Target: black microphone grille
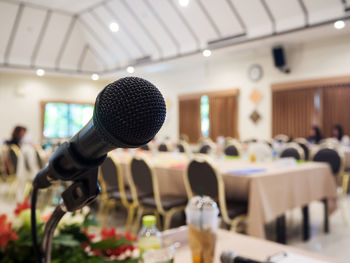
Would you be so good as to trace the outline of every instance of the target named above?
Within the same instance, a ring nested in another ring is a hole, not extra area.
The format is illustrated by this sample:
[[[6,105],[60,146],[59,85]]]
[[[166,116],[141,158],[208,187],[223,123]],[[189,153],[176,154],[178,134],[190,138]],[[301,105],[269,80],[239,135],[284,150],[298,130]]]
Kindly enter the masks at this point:
[[[163,125],[166,115],[166,105],[163,97],[159,90],[150,82],[141,78],[135,77],[124,77],[106,86],[97,97],[95,106],[93,119],[94,125],[101,135],[102,139],[118,147],[136,147],[148,143],[157,133]]]

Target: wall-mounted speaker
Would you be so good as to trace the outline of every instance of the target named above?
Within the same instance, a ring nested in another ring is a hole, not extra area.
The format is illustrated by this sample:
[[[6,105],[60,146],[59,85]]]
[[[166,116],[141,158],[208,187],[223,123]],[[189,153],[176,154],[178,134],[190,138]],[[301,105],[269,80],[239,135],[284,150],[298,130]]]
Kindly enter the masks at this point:
[[[275,46],[274,48],[273,46],[272,53],[275,67],[276,67],[280,70],[285,73],[290,73],[290,69],[287,66],[287,64],[284,50],[283,46]]]

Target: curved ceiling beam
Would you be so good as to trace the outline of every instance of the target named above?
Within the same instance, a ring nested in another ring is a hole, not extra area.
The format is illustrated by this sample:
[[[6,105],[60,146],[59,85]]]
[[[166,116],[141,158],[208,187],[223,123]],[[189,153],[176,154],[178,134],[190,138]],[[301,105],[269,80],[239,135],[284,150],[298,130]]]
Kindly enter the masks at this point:
[[[90,35],[105,51],[111,55],[111,57],[114,57],[114,62],[119,66],[121,66],[121,63],[115,55],[105,43],[98,37],[97,36],[96,32],[80,17],[79,16],[79,21]],[[105,67],[107,67],[108,62],[104,59],[100,60],[103,61]],[[90,47],[91,49],[91,46]]]
[[[229,5],[230,9],[234,15],[237,19],[242,29],[246,34],[247,32],[247,28],[241,16],[237,10],[234,4],[231,0],[226,0],[227,4]]]
[[[89,12],[89,13],[103,29],[106,34],[127,56],[129,60],[132,60],[132,57],[130,53],[126,47],[122,44],[122,42],[117,39],[113,33],[108,30],[106,26],[98,15],[93,10]]]
[[[271,22],[272,26],[272,34],[275,34],[276,32],[276,22],[274,17],[267,3],[266,4],[266,0],[261,0],[261,2]]]
[[[212,18],[210,14],[201,1],[202,0],[198,0],[197,3],[203,13],[216,33],[219,39],[220,37],[221,39],[222,35],[219,28],[216,24],[213,18]]]
[[[196,43],[198,51],[199,49],[200,51],[200,41],[194,30],[192,28],[186,19],[173,2],[172,0],[168,0],[169,3],[177,15],[183,23],[187,29],[190,34],[193,38]]]
[[[164,30],[172,41],[175,46],[177,50],[177,53],[180,54],[180,45],[178,41],[166,24],[162,19],[155,9],[152,6],[151,2],[148,0],[144,0],[145,5],[146,5],[149,10],[153,15]]]
[[[148,55],[143,48],[129,31],[129,30],[125,23],[122,22],[122,21],[113,10],[113,9],[108,7],[106,2],[105,4],[103,4],[104,9],[113,17],[116,18],[116,19],[121,26],[125,29],[124,31],[128,37],[138,50],[139,50],[143,57]]]
[[[161,59],[163,57],[163,53],[162,49],[160,45],[156,40],[145,26],[126,1],[122,0],[119,1],[121,2],[126,9],[135,20],[136,22],[146,35],[155,47]]]
[[[76,23],[78,17],[76,16],[72,16],[72,18],[66,32],[64,36],[64,38],[58,53],[55,62],[55,68],[58,69],[60,68],[61,59],[62,59],[64,53],[71,35]]]
[[[4,55],[4,63],[7,64],[8,64],[10,55],[14,41],[15,37],[17,33],[21,17],[22,17],[23,12],[24,8],[24,4],[22,2],[18,7],[15,19],[8,42],[7,43]]]
[[[39,34],[33,51],[31,57],[31,66],[35,68],[35,64],[36,60],[38,54],[44,37],[47,30],[48,25],[52,14],[52,11],[48,9],[44,20]]]

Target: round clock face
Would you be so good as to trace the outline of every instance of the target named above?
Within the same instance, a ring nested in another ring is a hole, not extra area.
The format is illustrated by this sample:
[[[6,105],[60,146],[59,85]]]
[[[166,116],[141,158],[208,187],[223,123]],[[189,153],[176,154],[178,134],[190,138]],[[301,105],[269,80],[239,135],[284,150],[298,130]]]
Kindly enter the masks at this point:
[[[261,66],[256,64],[257,65],[252,65],[249,69],[249,70],[248,74],[250,79],[254,81],[259,81],[257,80],[261,79],[263,73],[262,68]]]

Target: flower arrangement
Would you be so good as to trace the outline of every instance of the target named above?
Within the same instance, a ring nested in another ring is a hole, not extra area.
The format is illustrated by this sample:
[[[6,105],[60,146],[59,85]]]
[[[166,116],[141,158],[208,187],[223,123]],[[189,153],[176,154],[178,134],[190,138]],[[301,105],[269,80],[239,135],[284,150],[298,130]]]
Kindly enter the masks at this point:
[[[139,249],[135,246],[136,238],[127,233],[124,235],[119,233],[113,228],[103,228],[93,233],[89,233],[89,227],[94,226],[95,229],[99,229],[97,221],[88,208],[77,212],[66,214],[61,221],[55,233],[52,246],[52,263],[78,263],[82,262],[91,263],[134,263],[138,262],[140,254]],[[36,258],[34,256],[34,250],[32,246],[30,219],[30,205],[28,199],[22,203],[18,203],[13,215],[9,217],[6,215],[0,215],[0,263],[37,263]],[[41,213],[38,211],[37,216],[39,239],[43,232],[45,222],[49,219],[52,210],[47,210]]]

